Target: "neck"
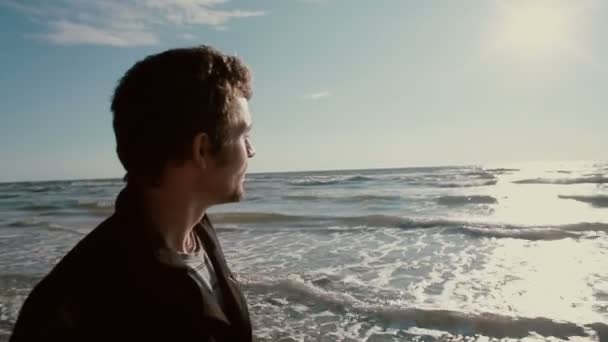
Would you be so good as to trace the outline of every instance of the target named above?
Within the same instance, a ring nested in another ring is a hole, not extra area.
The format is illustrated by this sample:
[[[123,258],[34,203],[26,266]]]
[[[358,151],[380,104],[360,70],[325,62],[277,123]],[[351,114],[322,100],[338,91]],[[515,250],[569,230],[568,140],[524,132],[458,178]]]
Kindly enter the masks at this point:
[[[157,228],[162,236],[168,248],[174,251],[184,253],[190,252],[188,247],[191,246],[191,234],[193,229],[202,219],[206,211],[207,207],[195,199],[191,192],[174,185],[163,185],[159,187],[146,190],[144,196],[145,208],[154,224]]]

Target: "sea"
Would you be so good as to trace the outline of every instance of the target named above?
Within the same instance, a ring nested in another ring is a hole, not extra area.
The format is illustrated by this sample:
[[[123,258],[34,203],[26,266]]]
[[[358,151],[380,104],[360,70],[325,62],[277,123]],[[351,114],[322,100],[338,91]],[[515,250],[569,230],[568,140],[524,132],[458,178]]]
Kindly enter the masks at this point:
[[[213,207],[208,212],[215,225],[231,268],[238,275],[248,301],[257,341],[608,341],[608,162],[578,161],[361,170],[248,174],[245,182],[246,197],[242,202]],[[125,184],[119,179],[0,183],[0,341],[7,341],[23,301],[31,289],[75,244],[113,211],[115,197]]]

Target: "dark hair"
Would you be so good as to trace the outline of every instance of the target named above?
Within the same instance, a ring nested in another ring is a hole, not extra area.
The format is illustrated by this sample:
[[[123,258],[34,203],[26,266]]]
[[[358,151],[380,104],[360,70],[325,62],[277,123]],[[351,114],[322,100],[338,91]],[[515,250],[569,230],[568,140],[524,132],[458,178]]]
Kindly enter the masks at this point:
[[[125,179],[129,184],[133,182],[148,185],[158,184],[165,165],[171,161],[181,162],[187,159],[186,152],[196,134],[203,132],[207,133],[211,139],[213,152],[217,153],[227,140],[232,116],[232,108],[235,97],[240,96],[250,99],[252,93],[250,69],[237,57],[225,55],[216,49],[206,46],[174,49],[150,56],[138,62],[124,74],[115,90],[111,107],[113,114],[113,124],[117,145],[117,154],[127,173]]]

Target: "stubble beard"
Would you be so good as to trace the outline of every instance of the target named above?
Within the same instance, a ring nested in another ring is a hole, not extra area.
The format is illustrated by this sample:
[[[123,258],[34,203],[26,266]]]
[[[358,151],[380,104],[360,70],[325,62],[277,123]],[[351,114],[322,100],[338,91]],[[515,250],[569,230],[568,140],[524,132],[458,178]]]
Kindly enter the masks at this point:
[[[242,187],[239,187],[230,193],[230,194],[226,199],[226,203],[232,203],[239,202],[243,199],[244,195],[244,189],[243,191]]]

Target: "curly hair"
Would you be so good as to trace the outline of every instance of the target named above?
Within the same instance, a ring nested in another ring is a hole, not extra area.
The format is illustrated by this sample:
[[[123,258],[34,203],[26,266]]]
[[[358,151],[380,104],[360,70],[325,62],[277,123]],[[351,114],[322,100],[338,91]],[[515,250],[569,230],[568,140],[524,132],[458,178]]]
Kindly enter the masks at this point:
[[[218,153],[230,137],[229,130],[233,121],[233,107],[236,97],[244,97],[249,100],[252,95],[252,78],[250,70],[238,57],[226,55],[214,48],[207,46],[173,49],[157,54],[149,56],[135,64],[120,80],[115,90],[111,105],[118,157],[126,171],[125,180],[129,183],[133,182],[148,185],[158,184],[165,166],[169,161],[182,162],[187,159],[187,151],[195,135],[203,131],[210,137],[213,153]]]

